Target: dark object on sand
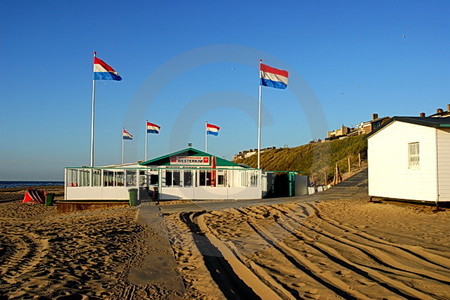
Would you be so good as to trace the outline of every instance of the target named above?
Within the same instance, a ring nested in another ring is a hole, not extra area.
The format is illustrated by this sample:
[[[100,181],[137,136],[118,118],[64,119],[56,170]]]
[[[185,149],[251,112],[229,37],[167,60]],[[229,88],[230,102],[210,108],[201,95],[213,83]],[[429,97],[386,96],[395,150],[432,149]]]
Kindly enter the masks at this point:
[[[43,204],[46,196],[46,193],[43,191],[36,190],[34,189],[28,188],[24,196],[22,203],[36,203]]]

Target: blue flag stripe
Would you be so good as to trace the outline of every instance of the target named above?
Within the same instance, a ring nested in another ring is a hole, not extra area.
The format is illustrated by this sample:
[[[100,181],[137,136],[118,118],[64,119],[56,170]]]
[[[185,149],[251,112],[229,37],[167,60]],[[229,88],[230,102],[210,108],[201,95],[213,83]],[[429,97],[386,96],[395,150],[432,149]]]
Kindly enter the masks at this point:
[[[285,83],[277,81],[274,81],[266,79],[261,78],[261,84],[262,86],[266,86],[281,89],[286,89],[287,87],[287,85]]]
[[[94,72],[94,80],[114,80],[121,81],[122,79],[120,76],[113,73],[107,72]]]

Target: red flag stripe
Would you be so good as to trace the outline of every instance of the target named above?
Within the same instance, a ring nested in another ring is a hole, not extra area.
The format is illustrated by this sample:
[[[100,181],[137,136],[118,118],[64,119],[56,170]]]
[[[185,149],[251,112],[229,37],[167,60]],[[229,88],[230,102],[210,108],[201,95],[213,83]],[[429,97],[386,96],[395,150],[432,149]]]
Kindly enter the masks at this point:
[[[288,71],[284,70],[277,69],[264,64],[260,64],[260,70],[266,72],[275,74],[280,75],[286,77],[288,77]]]
[[[147,122],[147,126],[155,126],[159,128],[160,128],[160,126],[153,123]]]
[[[100,59],[96,57],[94,57],[94,64],[98,64],[102,66],[104,68],[109,72],[115,72],[115,70],[103,61]]]
[[[216,126],[217,125],[209,124],[208,122],[207,127],[210,128],[214,128],[220,130],[220,127]]]

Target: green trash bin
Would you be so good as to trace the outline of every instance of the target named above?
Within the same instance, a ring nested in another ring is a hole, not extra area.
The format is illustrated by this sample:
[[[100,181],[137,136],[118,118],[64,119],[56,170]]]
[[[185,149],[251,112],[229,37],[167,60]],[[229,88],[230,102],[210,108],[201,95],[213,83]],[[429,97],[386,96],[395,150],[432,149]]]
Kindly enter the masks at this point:
[[[137,204],[137,195],[138,189],[129,189],[129,205],[132,206],[136,206]]]
[[[53,206],[54,199],[55,195],[54,193],[47,193],[46,196],[45,206]]]

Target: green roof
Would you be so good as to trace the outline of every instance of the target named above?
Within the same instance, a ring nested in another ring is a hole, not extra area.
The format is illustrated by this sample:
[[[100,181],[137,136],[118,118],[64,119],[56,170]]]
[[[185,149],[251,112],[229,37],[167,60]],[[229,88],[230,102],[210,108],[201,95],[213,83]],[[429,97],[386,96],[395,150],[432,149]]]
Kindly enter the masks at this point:
[[[147,166],[153,166],[170,165],[170,158],[174,156],[206,156],[210,157],[214,156],[214,155],[192,148],[187,148],[182,150],[175,152],[159,157],[140,163],[140,165]],[[216,166],[225,167],[237,167],[250,168],[247,166],[243,166],[222,158],[216,156]]]

